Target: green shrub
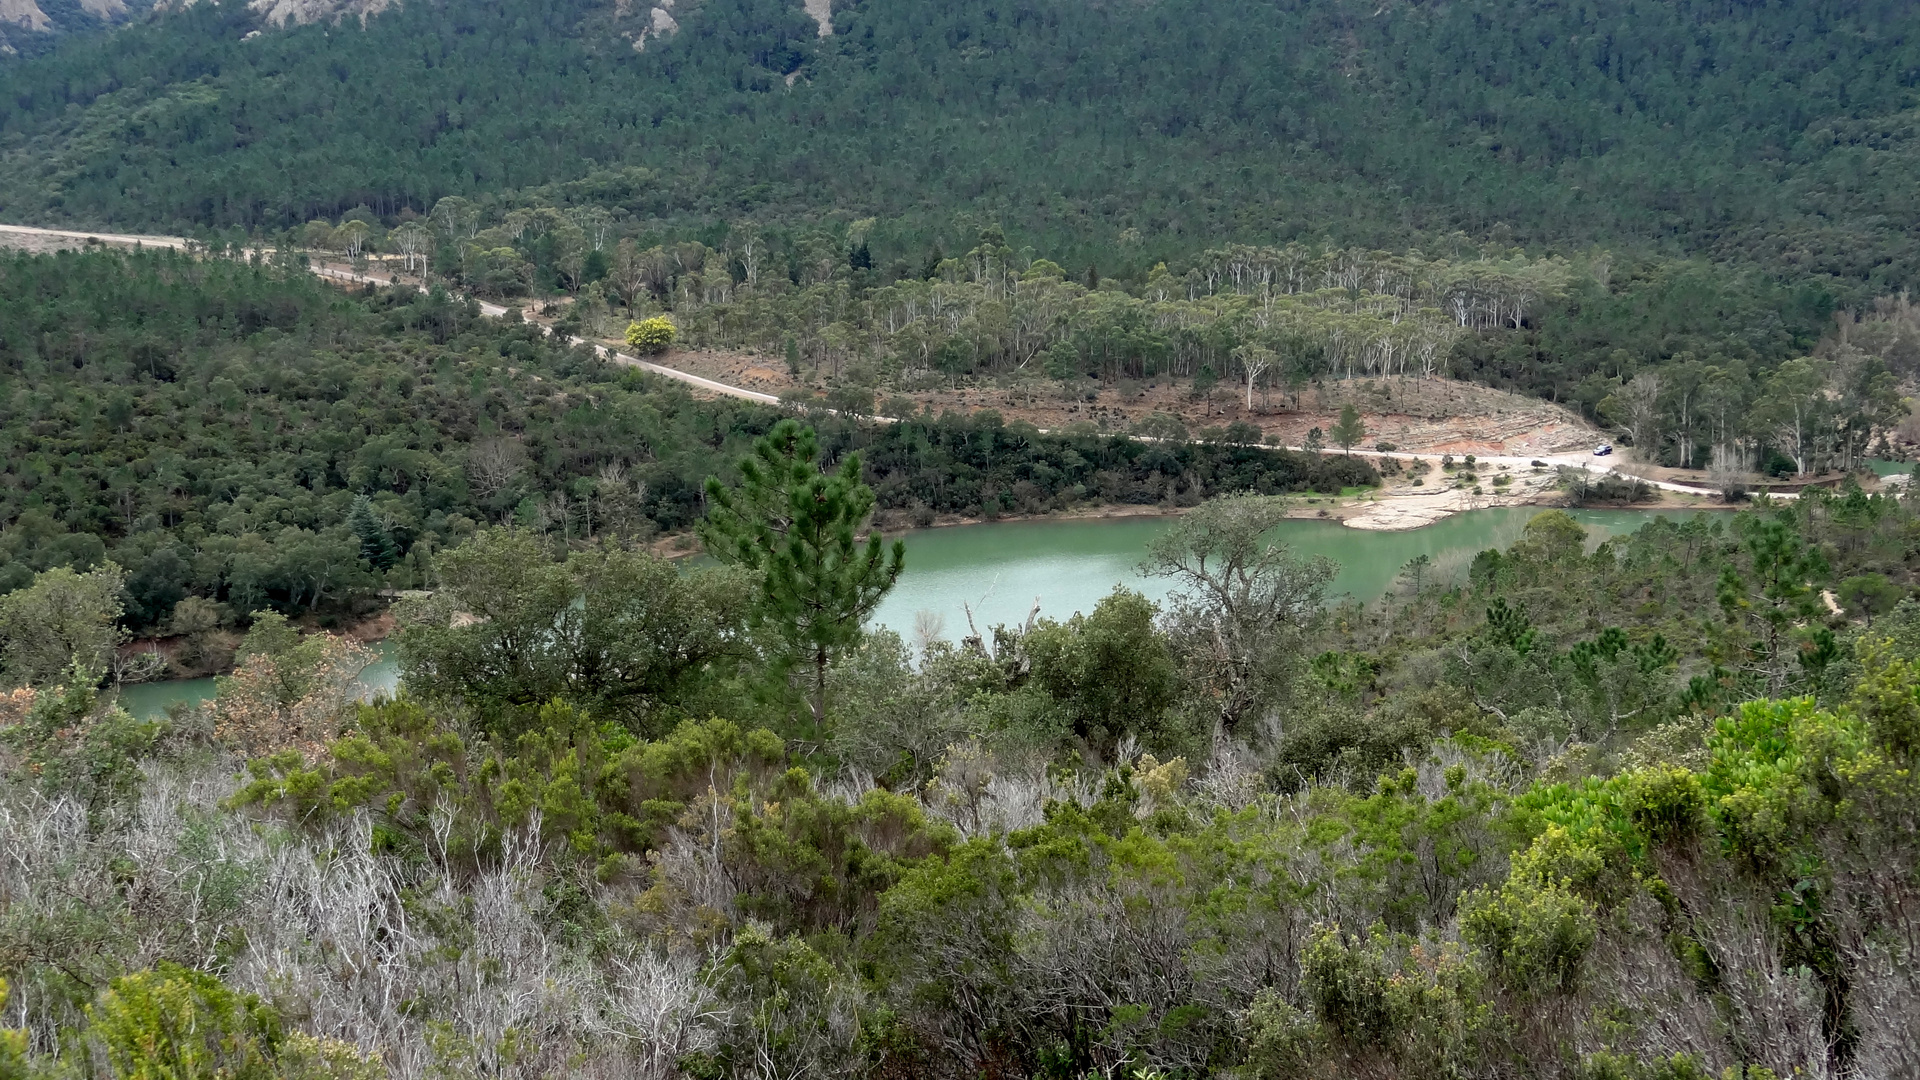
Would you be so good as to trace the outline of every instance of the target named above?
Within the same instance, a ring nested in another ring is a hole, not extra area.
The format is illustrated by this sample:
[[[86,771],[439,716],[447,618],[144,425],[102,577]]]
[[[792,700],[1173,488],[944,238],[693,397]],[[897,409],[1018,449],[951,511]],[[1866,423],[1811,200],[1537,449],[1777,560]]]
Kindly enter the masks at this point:
[[[25,1080],[29,1073],[29,1062],[26,1032],[22,1030],[0,1028],[0,1080]],[[0,977],[0,1009],[5,1006],[9,993],[8,983]]]
[[[665,352],[674,342],[677,330],[671,320],[664,316],[655,316],[631,323],[626,330],[625,339],[629,347],[642,355],[651,355]]]
[[[506,832],[529,825],[538,813],[542,837],[578,859],[596,861],[611,872],[623,855],[645,851],[712,784],[724,795],[739,777],[771,775],[785,757],[779,737],[718,719],[684,722],[663,740],[638,741],[616,724],[592,724],[584,713],[558,701],[540,708],[534,728],[514,738],[482,736],[471,744],[456,728],[419,703],[404,699],[361,706],[354,733],[332,744],[325,756],[311,763],[294,751],[250,763],[251,781],[236,798],[239,803],[282,808],[298,821],[314,823],[364,807],[376,814],[382,843],[425,852],[432,812],[444,800],[454,813],[443,856],[463,864],[496,850]]]
[[[72,795],[94,816],[136,797],[144,777],[142,764],[156,753],[164,730],[160,723],[136,720],[121,707],[100,701],[97,672],[76,664],[67,671],[64,684],[37,691],[18,691],[6,701],[26,704],[26,715],[16,723],[0,726],[0,765],[12,764],[22,779],[32,778],[46,792]]]
[[[1562,882],[1528,881],[1516,874],[1496,890],[1482,887],[1462,900],[1462,931],[1467,940],[1484,951],[1493,967],[1510,989],[1529,995],[1569,989],[1576,983],[1583,959],[1594,943],[1597,930],[1592,908]]]
[[[1446,1076],[1463,1074],[1479,1056],[1479,1042],[1489,1015],[1483,978],[1457,947],[1431,945],[1375,928],[1367,934],[1349,937],[1336,926],[1320,925],[1312,931],[1302,962],[1302,989],[1326,1040],[1346,1058],[1384,1057],[1400,1065],[1399,1075]],[[1290,1031],[1285,1018],[1273,1009],[1275,1022],[1267,1034],[1273,1050],[1296,1053],[1310,1044],[1295,1025]],[[1322,1066],[1293,1075],[1348,1075],[1352,1069]]]
[[[92,1034],[101,1042],[116,1080],[266,1080],[275,1076],[274,1057],[282,1037],[276,1012],[253,996],[236,992],[209,974],[164,963],[157,968],[117,978],[88,1011]]]

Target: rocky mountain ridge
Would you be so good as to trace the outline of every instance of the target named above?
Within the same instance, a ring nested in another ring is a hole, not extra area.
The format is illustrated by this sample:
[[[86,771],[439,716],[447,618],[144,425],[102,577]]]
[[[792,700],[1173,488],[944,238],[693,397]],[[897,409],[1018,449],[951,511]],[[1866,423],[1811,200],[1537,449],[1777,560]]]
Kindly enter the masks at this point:
[[[12,54],[47,45],[51,39],[67,33],[82,32],[120,23],[143,12],[190,6],[195,0],[122,0],[69,0],[69,4],[77,4],[77,11],[64,9],[48,1],[43,8],[43,0],[0,0],[0,54]],[[248,0],[248,8],[259,13],[267,24],[275,28],[355,18],[362,21],[390,7],[395,0]],[[646,33],[670,33],[677,28],[669,17],[663,32],[658,13]],[[826,7],[826,0],[808,0],[810,6]],[[669,8],[672,0],[661,0]]]

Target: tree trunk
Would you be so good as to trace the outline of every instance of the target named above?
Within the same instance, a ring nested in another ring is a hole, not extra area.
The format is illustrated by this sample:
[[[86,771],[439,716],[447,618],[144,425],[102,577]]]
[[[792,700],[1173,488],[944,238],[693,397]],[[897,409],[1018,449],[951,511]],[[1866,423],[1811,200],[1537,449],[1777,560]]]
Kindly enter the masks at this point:
[[[826,696],[826,680],[828,664],[828,656],[825,648],[817,648],[813,659],[814,671],[814,684],[809,703],[814,723],[816,738],[824,737],[824,720]]]

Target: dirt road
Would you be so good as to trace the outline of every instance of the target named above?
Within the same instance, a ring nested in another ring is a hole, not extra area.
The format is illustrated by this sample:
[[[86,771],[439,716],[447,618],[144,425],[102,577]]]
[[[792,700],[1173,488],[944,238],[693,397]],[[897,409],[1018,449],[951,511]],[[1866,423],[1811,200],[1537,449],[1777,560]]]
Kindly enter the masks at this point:
[[[633,356],[580,337],[568,337],[569,344],[591,345],[600,355],[620,364],[631,366],[714,393],[770,404],[779,404],[779,397],[770,394],[726,384]],[[311,268],[317,275],[331,279],[363,284],[386,284],[368,276],[335,268],[316,265]],[[491,317],[504,317],[508,309],[501,305],[478,301],[482,313]],[[422,291],[426,291],[425,286],[415,286]]]
[[[1383,500],[1379,514],[1366,514],[1349,522],[1357,527],[1395,529],[1415,527],[1471,506],[1462,504],[1466,497],[1453,492],[1435,492]],[[9,241],[39,241],[43,247],[81,246],[88,242],[121,247],[141,246],[188,249],[192,242],[182,237],[78,231],[0,224],[0,245]],[[1551,466],[1569,466],[1604,475],[1613,474],[1638,480],[1663,490],[1696,495],[1718,494],[1705,486],[1642,479],[1620,469],[1615,458],[1594,458],[1585,454],[1557,453],[1536,455],[1480,456],[1478,461],[1497,468],[1502,465],[1526,467],[1537,459]],[[776,395],[735,385],[643,359],[582,338],[569,337],[570,343],[590,345],[613,362],[632,366],[712,393],[770,404],[780,404]],[[323,278],[358,284],[388,284],[364,274],[314,263],[310,269]],[[1377,459],[1388,458],[1408,461],[1437,458],[1436,454],[1355,450],[1354,455]],[[481,311],[492,318],[505,316],[507,307],[480,300]],[[1473,504],[1492,504],[1503,497],[1473,498]]]
[[[137,246],[185,249],[190,243],[184,238],[146,235],[75,231],[0,224],[0,236],[51,242],[48,246],[63,246],[62,241],[84,244],[89,241],[102,244],[131,247]]]

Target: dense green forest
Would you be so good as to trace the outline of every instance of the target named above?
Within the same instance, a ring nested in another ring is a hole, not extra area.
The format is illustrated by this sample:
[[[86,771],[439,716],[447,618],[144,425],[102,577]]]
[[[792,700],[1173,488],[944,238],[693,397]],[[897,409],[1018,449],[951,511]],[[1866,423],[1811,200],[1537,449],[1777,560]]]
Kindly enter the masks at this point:
[[[454,287],[494,297],[573,297],[578,325],[612,333],[634,310],[671,312],[690,344],[755,348],[861,394],[940,381],[1046,378],[1242,384],[1264,409],[1331,375],[1447,374],[1568,404],[1662,464],[1784,474],[1847,466],[1887,444],[1920,331],[1900,296],[1915,278],[1908,208],[1920,65],[1910,4],[1287,4],[842,4],[826,37],[795,3],[706,0],[673,9],[678,32],[657,34],[645,5],[398,4],[367,19],[274,28],[238,2],[164,11],[0,62],[0,213],[19,219],[181,230],[214,242],[393,253]],[[1875,323],[1868,334],[1836,334],[1835,317]]]
[[[364,261],[374,247],[399,255],[400,265],[483,295],[558,308],[558,329],[610,337],[635,315],[670,316],[683,343],[783,356],[790,374],[829,388],[844,407],[871,413],[875,393],[971,384],[1074,397],[1095,385],[1125,393],[1166,380],[1189,385],[1196,401],[1243,391],[1242,424],[1300,404],[1303,392],[1337,383],[1344,396],[1379,393],[1377,381],[1455,377],[1567,403],[1595,422],[1617,427],[1646,460],[1685,467],[1802,474],[1854,466],[1865,453],[1895,454],[1889,439],[1907,411],[1897,390],[1920,366],[1920,315],[1903,294],[1837,312],[1832,291],[1700,260],[1626,259],[1598,250],[1571,260],[1488,246],[1398,252],[1302,243],[1206,248],[1127,281],[1091,272],[1075,281],[1058,262],[1014,249],[999,225],[983,228],[966,248],[881,267],[872,258],[872,220],[777,229],[735,222],[717,249],[695,240],[644,245],[601,207],[513,206],[447,197],[424,219],[385,229],[365,210],[301,227],[296,239],[323,256]]]
[[[462,3],[400,3],[369,19],[261,32],[261,16],[238,2],[192,4],[104,34],[72,34],[45,54],[0,62],[0,203],[9,217],[184,229],[278,230],[366,205],[382,219],[428,211],[441,196],[530,196],[553,204],[596,204],[689,239],[738,217],[788,225],[833,215],[875,219],[875,258],[918,260],[936,238],[962,244],[989,221],[1071,269],[1132,273],[1213,243],[1322,239],[1385,249],[1427,245],[1450,234],[1573,251],[1598,241],[1624,250],[1698,254],[1849,288],[1891,292],[1914,279],[1916,253],[1902,217],[1913,203],[1920,14],[1897,0],[1536,4],[1510,0],[1435,5],[1403,2],[1087,4],[1050,0],[838,4],[826,38],[795,2],[707,0],[674,8],[680,32],[629,44],[650,19],[647,5]]]
[[[729,471],[732,457],[778,418],[778,410],[732,400],[696,401],[679,387],[561,345],[538,327],[481,318],[472,303],[395,288],[349,297],[298,269],[165,253],[10,256],[0,269],[0,594],[21,587],[39,571],[116,564],[127,574],[129,627],[165,630],[178,603],[191,597],[223,605],[229,622],[260,608],[339,615],[365,611],[374,590],[429,585],[432,555],[485,525],[509,522],[565,540],[636,540],[688,530],[703,511],[702,477]],[[1378,480],[1369,464],[1248,447],[1183,443],[1163,446],[1104,435],[1046,435],[989,417],[944,415],[872,429],[829,418],[821,422],[831,456],[865,447],[867,474],[888,520],[926,524],[936,515],[1034,514],[1090,502],[1190,505],[1222,491],[1333,491]]]

